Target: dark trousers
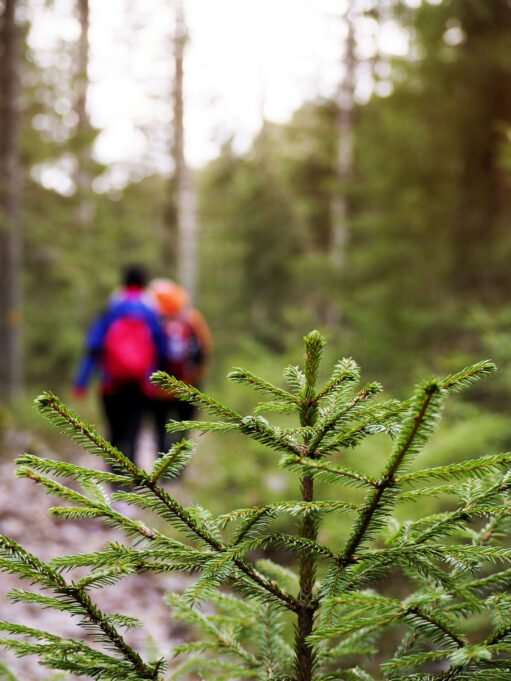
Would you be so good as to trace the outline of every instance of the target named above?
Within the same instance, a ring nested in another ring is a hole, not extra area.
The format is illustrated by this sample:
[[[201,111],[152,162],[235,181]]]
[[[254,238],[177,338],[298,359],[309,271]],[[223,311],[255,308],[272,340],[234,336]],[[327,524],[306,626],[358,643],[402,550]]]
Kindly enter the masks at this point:
[[[133,462],[135,462],[136,446],[144,409],[145,399],[138,386],[128,384],[109,394],[104,394],[102,398],[104,411],[109,427],[109,439],[111,443]]]
[[[192,420],[195,412],[195,406],[188,403],[177,400],[165,400],[151,399],[149,402],[149,410],[154,420],[155,425],[157,449],[160,454],[166,453],[172,445],[179,441],[187,435],[186,431],[181,431],[174,433],[168,433],[166,429],[166,425],[170,420],[183,421]]]

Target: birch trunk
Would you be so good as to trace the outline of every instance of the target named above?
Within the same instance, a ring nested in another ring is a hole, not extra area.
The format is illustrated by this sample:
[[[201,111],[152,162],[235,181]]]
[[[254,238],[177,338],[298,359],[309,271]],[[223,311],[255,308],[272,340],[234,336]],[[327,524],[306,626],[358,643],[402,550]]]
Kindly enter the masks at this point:
[[[88,81],[89,43],[88,35],[89,29],[89,0],[78,0],[78,11],[81,30],[78,45],[77,72],[75,84],[77,98],[75,110],[78,117],[77,131],[79,140],[77,155],[77,167],[75,178],[78,196],[78,206],[76,214],[77,225],[81,232],[86,230],[94,218],[94,204],[91,199],[92,177],[89,166],[90,160],[90,150],[88,136],[91,127],[86,107],[87,99]]]
[[[354,97],[356,73],[355,38],[355,31],[353,13],[353,0],[349,0],[344,20],[347,26],[347,33],[344,62],[345,68],[344,76],[339,87],[337,97],[337,119],[336,123],[338,139],[336,165],[337,189],[331,203],[331,228],[330,259],[335,272],[340,272],[344,266],[346,245],[349,233],[349,203],[346,191],[347,186],[352,179],[354,158],[353,149],[354,125]],[[341,318],[341,311],[331,308],[328,313],[328,321],[332,323],[339,323]]]
[[[0,119],[0,311],[0,397],[4,403],[10,403],[21,393],[22,385],[21,291],[21,268],[22,246],[20,207],[21,184],[18,134],[18,100],[19,78],[18,33],[15,21],[16,0],[4,0],[1,28],[0,86],[1,96]]]
[[[177,221],[177,263],[178,281],[187,291],[192,299],[195,297],[197,282],[197,247],[198,235],[196,194],[192,176],[186,162],[185,151],[184,128],[183,65],[187,34],[182,0],[178,0],[176,7],[176,32],[174,42],[175,68],[174,99],[174,152],[175,174]]]

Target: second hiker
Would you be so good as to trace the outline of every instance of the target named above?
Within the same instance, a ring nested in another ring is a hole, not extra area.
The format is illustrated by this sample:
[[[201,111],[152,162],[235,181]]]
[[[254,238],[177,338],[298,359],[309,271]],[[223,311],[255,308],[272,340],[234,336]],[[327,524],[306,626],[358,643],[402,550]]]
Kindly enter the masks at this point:
[[[211,354],[213,345],[210,330],[202,314],[196,308],[191,307],[189,297],[185,290],[170,280],[161,278],[153,280],[148,287],[148,293],[158,307],[165,333],[167,346],[167,362],[165,371],[179,380],[195,387],[200,387],[205,377],[209,358]],[[177,398],[172,394],[153,386],[149,403],[156,427],[157,448],[160,453],[166,452],[172,444],[185,435],[184,431],[173,434],[167,433],[166,425],[169,420],[184,421],[194,419],[194,406]]]

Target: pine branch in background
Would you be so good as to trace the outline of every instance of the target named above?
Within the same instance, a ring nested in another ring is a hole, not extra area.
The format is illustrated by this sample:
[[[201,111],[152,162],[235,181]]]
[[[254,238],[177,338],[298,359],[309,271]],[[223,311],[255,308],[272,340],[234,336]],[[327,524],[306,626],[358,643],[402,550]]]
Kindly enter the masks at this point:
[[[5,663],[0,660],[0,681],[20,681],[19,677],[14,674]]]
[[[1,643],[21,655],[37,655],[45,666],[98,680],[143,679],[254,679],[262,681],[412,680],[433,681],[502,681],[511,675],[511,549],[501,542],[511,528],[509,454],[489,454],[467,461],[414,471],[413,462],[436,428],[443,402],[449,396],[494,371],[492,362],[481,362],[447,378],[426,383],[408,401],[371,402],[382,388],[375,382],[359,389],[359,369],[352,359],[339,361],[323,387],[316,387],[325,340],[317,331],[306,336],[304,366],[285,369],[288,391],[238,367],[229,378],[269,397],[247,417],[159,371],[154,381],[221,420],[186,423],[186,429],[219,432],[238,431],[281,454],[280,467],[299,478],[301,497],[229,511],[215,518],[203,508],[182,506],[165,487],[165,481],[179,475],[195,453],[193,444],[185,440],[174,445],[148,473],[136,467],[49,392],[36,400],[37,408],[59,428],[115,470],[115,474],[24,454],[18,461],[18,474],[40,484],[48,493],[68,502],[50,511],[63,518],[99,518],[125,535],[125,543],[112,543],[96,553],[61,556],[46,564],[6,537],[0,537],[0,568],[39,588],[13,589],[10,599],[69,613],[94,635],[95,647],[80,639],[65,639],[25,625],[0,622],[6,636]],[[169,651],[165,659],[148,661],[125,642],[123,631],[142,624],[125,615],[102,612],[93,594],[138,572],[195,574],[196,580],[181,594],[168,594],[166,600],[174,618],[183,621],[198,637]],[[343,462],[344,453],[375,433],[388,435],[387,457],[380,456],[369,475]],[[444,494],[452,501],[446,511],[416,514],[413,520],[397,520],[401,503]],[[327,546],[318,531],[326,514],[351,514],[351,529]],[[158,529],[122,515],[114,505],[119,500],[159,516]],[[277,427],[258,415],[264,412],[294,413],[298,422],[291,428]],[[259,555],[277,546],[295,559],[285,567]],[[403,636],[394,653],[383,657],[382,641],[392,628]],[[390,575],[399,580],[399,594],[381,589]],[[484,623],[484,634],[476,636],[471,628],[474,616]],[[318,498],[315,483],[331,486],[327,498]],[[174,540],[161,527],[170,524],[182,537]],[[122,484],[123,491],[110,496],[105,486]],[[379,671],[367,659],[370,654],[380,657]],[[295,528],[282,530],[283,513]],[[352,488],[350,498],[338,497],[344,487]],[[2,664],[0,674],[11,680],[13,674]],[[184,424],[170,424],[169,429],[182,429]]]

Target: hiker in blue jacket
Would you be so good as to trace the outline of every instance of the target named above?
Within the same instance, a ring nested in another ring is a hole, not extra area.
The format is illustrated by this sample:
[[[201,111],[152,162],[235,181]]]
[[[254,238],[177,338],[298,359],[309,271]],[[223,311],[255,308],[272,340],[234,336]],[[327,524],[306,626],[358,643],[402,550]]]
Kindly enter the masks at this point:
[[[144,410],[150,375],[156,370],[165,366],[167,345],[164,332],[158,316],[145,292],[147,277],[143,267],[132,265],[125,269],[121,288],[112,296],[106,309],[92,324],[86,339],[86,353],[80,365],[74,384],[73,394],[78,398],[84,396],[94,371],[100,370],[100,386],[103,409],[109,428],[109,441],[124,453],[131,461],[135,461],[136,444]]]

